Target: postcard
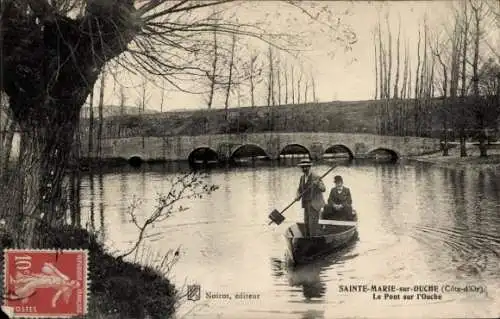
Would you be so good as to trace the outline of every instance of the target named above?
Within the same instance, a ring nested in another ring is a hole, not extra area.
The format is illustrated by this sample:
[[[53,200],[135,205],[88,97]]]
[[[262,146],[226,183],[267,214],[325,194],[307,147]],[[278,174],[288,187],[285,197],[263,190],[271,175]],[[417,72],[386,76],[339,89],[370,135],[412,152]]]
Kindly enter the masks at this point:
[[[479,318],[500,316],[500,55],[500,3],[492,0],[436,1],[282,1],[180,0],[32,1],[1,1],[0,56],[0,224],[2,315],[7,318],[179,319],[184,318],[312,319],[355,318]]]

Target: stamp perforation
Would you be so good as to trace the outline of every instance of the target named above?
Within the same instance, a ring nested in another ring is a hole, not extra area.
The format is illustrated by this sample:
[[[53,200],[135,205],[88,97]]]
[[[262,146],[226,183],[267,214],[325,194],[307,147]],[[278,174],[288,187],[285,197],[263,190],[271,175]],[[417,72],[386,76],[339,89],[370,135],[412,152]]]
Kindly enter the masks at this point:
[[[3,305],[15,309],[13,318],[69,318],[88,314],[88,302],[90,285],[89,270],[89,253],[88,249],[5,249],[3,253],[4,262],[3,269],[4,273],[2,277],[4,290]],[[16,294],[25,287],[30,286],[32,292],[42,288],[56,288],[52,303],[52,308],[55,308],[53,312],[41,309],[47,308],[45,303],[42,304],[39,311],[35,305],[33,314],[28,311],[32,311],[33,305],[27,306],[22,305],[21,303],[26,304],[40,302],[47,295],[41,295],[34,301],[29,299],[30,295],[19,295],[20,299],[10,302],[8,297],[10,297],[11,283],[9,279],[12,271],[16,271],[14,282],[14,290]],[[20,272],[16,264],[14,270],[10,269],[15,259],[16,254],[24,254],[23,258],[29,257],[30,262],[25,262],[30,271],[26,271]],[[66,274],[58,269],[61,265],[57,266],[51,263],[55,254],[62,255],[74,255],[76,256],[66,260],[62,268],[66,270]],[[37,266],[43,265],[40,272],[32,271],[32,260],[37,259]],[[66,301],[62,311],[60,306],[63,302],[58,299],[62,296]],[[80,280],[78,274],[81,270],[81,276]],[[71,298],[74,292],[76,297]],[[71,301],[68,307],[68,300],[72,300]],[[17,286],[20,282],[21,288]],[[75,292],[75,289],[82,293]]]

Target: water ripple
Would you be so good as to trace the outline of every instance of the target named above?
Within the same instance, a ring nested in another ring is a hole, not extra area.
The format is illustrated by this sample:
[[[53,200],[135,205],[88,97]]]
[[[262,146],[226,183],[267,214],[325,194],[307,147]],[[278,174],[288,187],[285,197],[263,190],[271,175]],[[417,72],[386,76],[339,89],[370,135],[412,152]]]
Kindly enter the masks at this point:
[[[173,270],[175,282],[199,282],[205,290],[217,291],[222,290],[257,292],[265,296],[256,303],[224,303],[208,300],[199,301],[208,306],[200,308],[194,315],[209,318],[220,316],[226,318],[239,317],[252,318],[295,318],[367,317],[382,313],[388,317],[398,317],[403,312],[422,313],[422,317],[471,316],[490,317],[497,312],[500,295],[500,217],[499,210],[500,194],[495,173],[459,171],[422,166],[344,166],[339,172],[352,192],[360,220],[359,227],[360,239],[352,246],[303,267],[292,267],[285,262],[285,244],[282,235],[288,225],[303,218],[300,205],[292,206],[286,213],[286,221],[280,226],[267,226],[267,215],[274,208],[285,207],[294,196],[300,171],[293,168],[265,168],[229,171],[215,171],[210,174],[211,182],[222,187],[209,198],[185,203],[190,209],[169,218],[153,230],[160,234],[147,243],[154,249],[161,251],[182,245],[182,255]],[[104,229],[109,245],[123,249],[131,245],[138,232],[127,219],[125,200],[135,195],[146,198],[141,213],[146,214],[154,204],[154,193],[167,190],[168,171],[138,174],[126,173],[110,174],[94,181],[82,181],[82,223],[101,221],[95,225]],[[449,281],[464,284],[473,282],[488,285],[489,295],[481,298],[462,295],[450,295],[438,302],[413,303],[399,302],[375,303],[370,295],[358,294],[341,295],[338,286],[377,283],[440,283]],[[324,181],[328,188],[333,186],[333,176],[327,176]],[[316,166],[318,172],[326,171],[327,166]]]

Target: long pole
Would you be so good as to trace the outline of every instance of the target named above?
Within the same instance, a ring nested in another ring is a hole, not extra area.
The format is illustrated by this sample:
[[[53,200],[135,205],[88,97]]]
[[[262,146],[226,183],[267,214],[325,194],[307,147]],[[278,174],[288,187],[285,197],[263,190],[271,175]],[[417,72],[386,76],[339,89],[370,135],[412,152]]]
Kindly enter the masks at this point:
[[[283,213],[291,207],[296,202],[301,198],[304,193],[310,189],[313,185],[310,185],[310,186],[302,191],[298,197],[293,200],[295,201],[293,201],[280,212],[278,213],[282,215],[283,215]],[[334,170],[337,166],[333,166],[321,176],[320,175],[319,180],[321,180]],[[267,224],[270,225],[275,221],[272,220]]]

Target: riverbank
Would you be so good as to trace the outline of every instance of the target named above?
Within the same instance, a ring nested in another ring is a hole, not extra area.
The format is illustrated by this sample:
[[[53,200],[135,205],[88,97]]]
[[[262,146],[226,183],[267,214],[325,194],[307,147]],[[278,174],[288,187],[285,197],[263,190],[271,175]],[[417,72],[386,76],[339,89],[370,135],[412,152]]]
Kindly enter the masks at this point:
[[[488,148],[488,157],[480,157],[479,148],[473,145],[467,146],[467,157],[460,157],[460,150],[458,146],[449,150],[449,156],[442,156],[442,152],[412,157],[411,160],[428,163],[442,167],[458,169],[472,169],[500,171],[500,145],[493,145]]]
[[[45,239],[45,244],[40,248],[55,249],[89,249],[89,288],[88,315],[84,318],[120,319],[125,318],[141,318],[162,319],[171,317],[177,307],[178,293],[174,286],[159,269],[130,262],[117,258],[108,253],[95,237],[85,230],[67,226],[47,232],[50,236]],[[7,233],[3,232],[0,237],[0,249],[5,249],[11,247],[11,242]],[[3,266],[0,271],[3,277]],[[3,286],[0,290],[3,296]]]

